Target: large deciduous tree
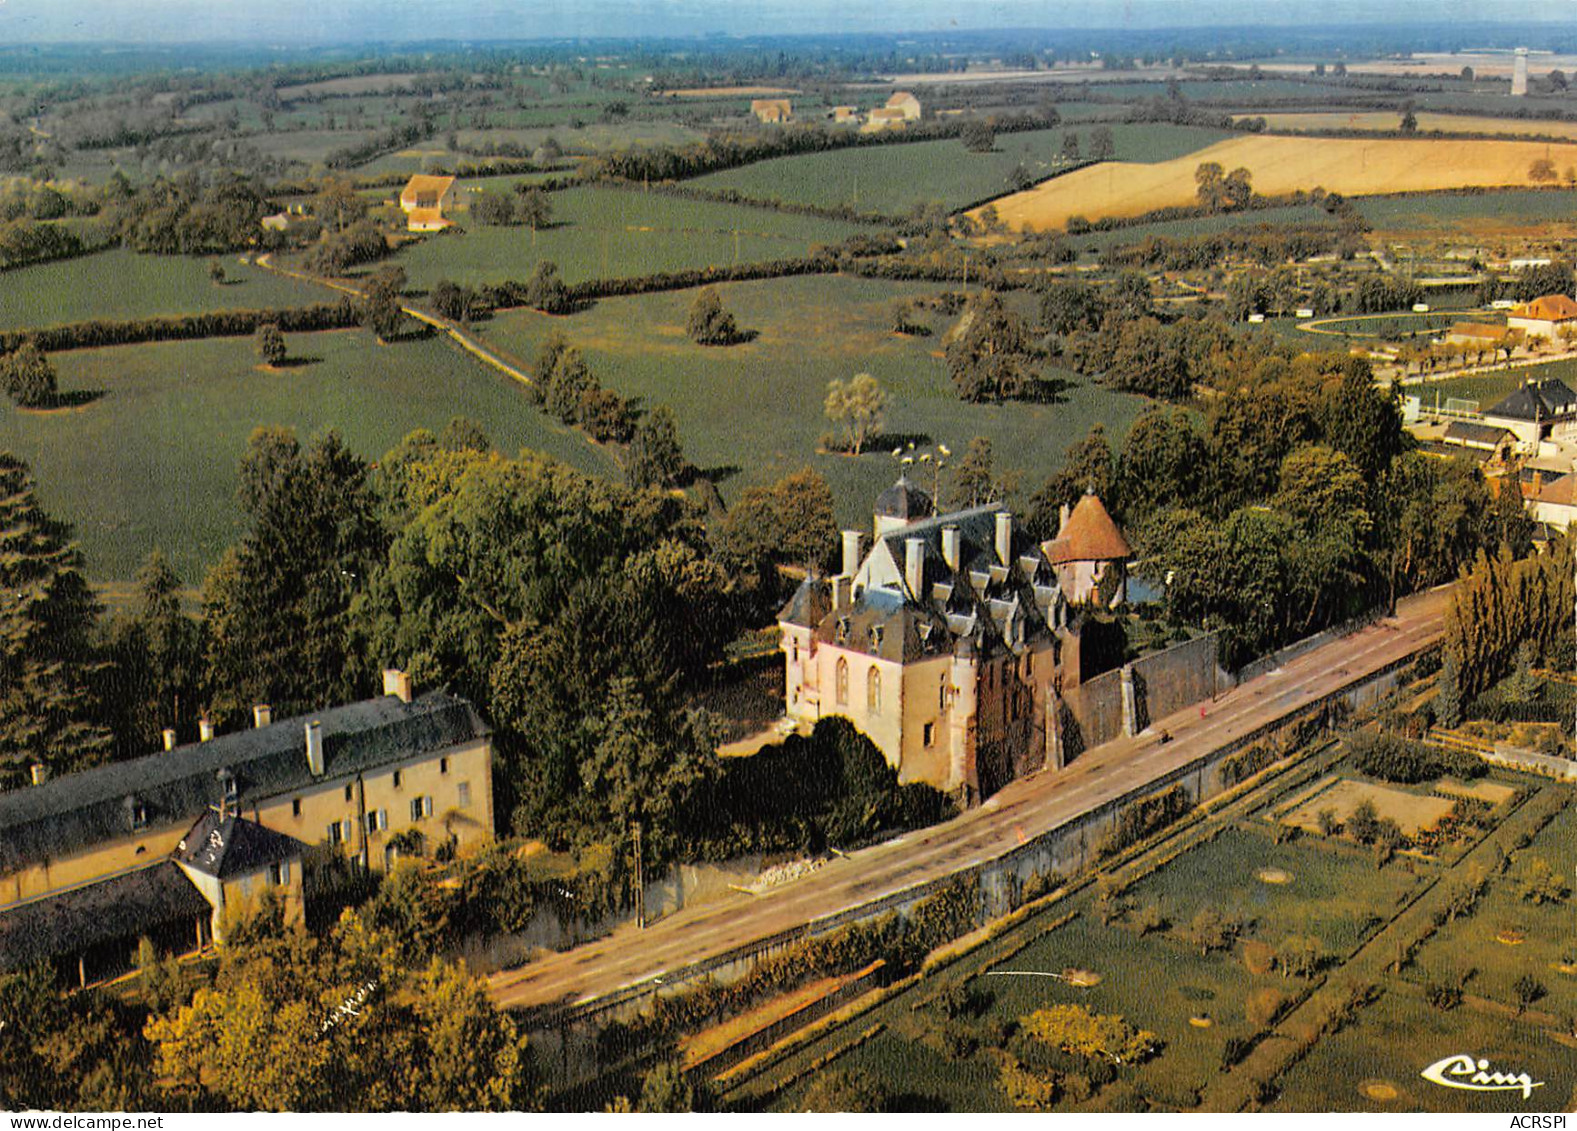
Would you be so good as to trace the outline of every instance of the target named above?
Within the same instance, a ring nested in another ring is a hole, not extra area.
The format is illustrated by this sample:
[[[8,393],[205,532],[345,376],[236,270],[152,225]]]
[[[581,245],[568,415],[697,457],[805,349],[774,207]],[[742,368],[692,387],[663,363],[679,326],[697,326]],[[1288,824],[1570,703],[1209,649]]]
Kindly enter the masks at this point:
[[[868,373],[859,373],[846,382],[836,378],[829,382],[823,409],[829,422],[841,430],[841,449],[858,456],[869,441],[879,434],[883,424],[888,398],[875,377]]]

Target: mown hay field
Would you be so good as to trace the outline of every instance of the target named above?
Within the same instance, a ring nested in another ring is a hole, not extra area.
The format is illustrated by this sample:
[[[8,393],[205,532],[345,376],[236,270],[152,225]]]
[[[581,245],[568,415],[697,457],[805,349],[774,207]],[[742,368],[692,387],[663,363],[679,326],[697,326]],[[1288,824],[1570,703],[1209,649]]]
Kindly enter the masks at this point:
[[[1547,136],[1577,139],[1577,122],[1556,120],[1506,118],[1478,115],[1445,114],[1424,111],[1415,113],[1419,133],[1438,132],[1452,134],[1505,134]],[[1315,131],[1338,130],[1393,131],[1399,127],[1401,115],[1396,111],[1317,111],[1274,113],[1239,116],[1263,118],[1271,131]]]
[[[227,275],[224,284],[214,284],[202,257],[141,255],[128,250],[117,249],[85,257],[17,269],[0,276],[0,329],[36,328],[95,319],[123,320],[157,316],[179,316],[219,310],[297,307],[333,301],[333,292],[241,263],[237,256],[218,257]]]
[[[1269,196],[1319,188],[1351,196],[1530,184],[1529,169],[1533,162],[1548,158],[1559,170],[1577,161],[1577,146],[1545,142],[1302,138],[1260,135],[1232,138],[1186,156],[1154,164],[1114,161],[1083,169],[996,202],[997,213],[1010,227],[1041,230],[1065,227],[1070,217],[1136,216],[1161,208],[1187,206],[1197,203],[1196,169],[1205,162],[1217,163],[1227,172],[1242,166],[1250,171],[1254,191]]]
[[[992,153],[971,153],[956,139],[875,146],[777,158],[700,177],[691,182],[703,187],[733,189],[754,197],[899,214],[934,199],[953,209],[1009,190],[1009,174],[1020,164],[1036,179],[1055,172],[1065,135],[1078,134],[1082,153],[1090,152],[1092,126],[1072,123],[1055,129],[998,134]],[[1222,131],[1165,124],[1110,125],[1117,159],[1131,161],[1161,161],[1199,150],[1228,135]]]
[[[14,452],[32,464],[41,500],[54,516],[73,523],[94,581],[128,580],[152,549],[164,549],[188,585],[199,585],[207,569],[241,533],[243,516],[235,500],[237,464],[251,430],[264,424],[294,427],[302,439],[334,427],[355,452],[377,460],[412,428],[440,429],[455,414],[476,419],[506,454],[530,446],[600,475],[617,473],[611,457],[530,407],[519,387],[439,339],[410,340],[379,347],[365,330],[285,335],[293,365],[273,372],[260,367],[249,337],[63,352],[53,355],[63,393],[102,393],[84,406],[44,412],[24,412],[0,401],[0,450]]]

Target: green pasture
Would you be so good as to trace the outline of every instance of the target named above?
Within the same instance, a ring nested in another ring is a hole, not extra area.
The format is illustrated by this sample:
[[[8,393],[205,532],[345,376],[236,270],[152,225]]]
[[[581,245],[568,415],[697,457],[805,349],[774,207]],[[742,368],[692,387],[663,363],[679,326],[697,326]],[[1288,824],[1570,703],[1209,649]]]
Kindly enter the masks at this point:
[[[650,193],[602,188],[575,188],[550,195],[554,226],[534,233],[527,227],[490,227],[461,212],[458,218],[463,231],[433,236],[400,252],[398,259],[416,288],[426,288],[445,278],[467,285],[529,279],[539,259],[556,262],[566,282],[637,276],[654,273],[804,256],[816,245],[834,243],[871,228],[846,222],[788,214],[755,207],[689,200]],[[490,184],[485,191],[505,191]]]
[[[1065,133],[1078,133],[1083,153],[1089,153],[1091,127],[1081,123],[1053,129],[999,134],[992,153],[970,153],[958,139],[874,146],[776,158],[696,178],[692,183],[705,187],[734,189],[760,198],[775,198],[827,206],[851,205],[862,209],[895,214],[936,199],[953,209],[1009,190],[1008,175],[1021,164],[1038,178],[1053,172]],[[1203,148],[1231,134],[1223,131],[1165,124],[1112,124],[1117,160],[1152,162],[1168,160]]]
[[[578,435],[551,422],[528,404],[520,388],[439,339],[411,340],[380,347],[365,331],[286,335],[291,357],[303,363],[274,372],[260,368],[250,339],[236,338],[75,351],[53,355],[63,391],[103,393],[81,407],[39,413],[0,406],[0,450],[13,451],[31,463],[45,507],[74,525],[94,581],[130,578],[152,548],[164,549],[188,584],[195,585],[243,526],[234,498],[237,462],[252,430],[265,424],[293,426],[302,438],[333,428],[362,456],[375,460],[415,427],[441,428],[455,414],[478,420],[499,448],[512,453],[523,447],[541,450],[590,471],[613,475],[613,461]]]
[[[1516,1008],[1517,997],[1512,985],[1525,974],[1540,982],[1548,992],[1531,1007],[1561,1017],[1577,1015],[1577,974],[1559,969],[1577,956],[1577,933],[1574,929],[1574,905],[1570,895],[1564,902],[1536,905],[1521,898],[1518,889],[1525,870],[1535,858],[1547,862],[1570,884],[1577,871],[1577,811],[1570,804],[1527,847],[1513,854],[1507,873],[1495,878],[1472,914],[1446,924],[1426,943],[1404,976],[1422,985],[1432,981],[1457,980],[1470,970],[1476,971],[1465,986],[1466,992]],[[1520,931],[1523,941],[1514,944],[1500,941],[1503,930]]]
[[[210,278],[205,257],[144,255],[117,248],[85,257],[23,268],[0,275],[0,329],[41,327],[97,319],[123,320],[164,315],[176,316],[217,310],[297,307],[332,301],[332,292],[245,264],[235,255],[218,257],[227,275],[224,284],[215,284]]]
[[[1194,849],[1126,891],[1138,905],[1156,902],[1177,931],[1187,925],[1201,909],[1210,908],[1248,923],[1246,934],[1274,946],[1291,934],[1316,937],[1327,954],[1344,956],[1358,945],[1362,928],[1368,916],[1386,917],[1416,886],[1421,877],[1407,870],[1408,862],[1398,859],[1377,870],[1368,856],[1296,841],[1278,845],[1262,832],[1229,827],[1212,841]],[[1265,883],[1256,876],[1261,869],[1279,869],[1292,875],[1291,883]]]
[[[1232,230],[1296,225],[1329,224],[1331,218],[1321,209],[1312,205],[1298,205],[1126,226],[1107,231],[1094,232],[1070,238],[1069,242],[1084,252],[1102,253],[1114,247],[1140,243],[1151,238],[1184,239],[1213,235]]]
[[[1373,1113],[1397,1111],[1501,1114],[1566,1110],[1572,1102],[1577,1056],[1536,1027],[1510,1018],[1483,1014],[1460,1006],[1448,1012],[1435,1010],[1403,988],[1391,990],[1360,1013],[1356,1021],[1321,1039],[1309,1054],[1274,1080],[1280,1095],[1270,1106],[1271,1111],[1304,1112],[1344,1111]],[[1543,1085],[1528,1099],[1519,1091],[1471,1091],[1444,1087],[1421,1078],[1420,1072],[1440,1060],[1461,1053],[1488,1060],[1493,1071],[1515,1074],[1525,1072]],[[1393,1100],[1375,1100],[1365,1093],[1364,1085],[1387,1084],[1397,1093]]]
[[[484,147],[490,144],[508,143],[532,149],[542,144],[551,135],[566,152],[602,152],[637,146],[684,146],[704,139],[705,133],[674,121],[637,120],[612,124],[594,123],[575,128],[566,125],[563,114],[540,114],[541,124],[531,123],[518,128],[461,129],[458,133],[458,140],[462,148]]]
[[[1346,89],[1338,85],[1301,82],[1271,77],[1253,81],[1245,77],[1240,79],[1206,80],[1180,80],[1177,85],[1182,97],[1190,101],[1206,103],[1239,103],[1251,107],[1264,100],[1339,98]],[[1090,83],[1090,89],[1103,95],[1135,100],[1168,96],[1168,87],[1164,79],[1151,82]]]
[[[1451,397],[1479,400],[1481,410],[1487,410],[1529,380],[1560,379],[1570,387],[1577,388],[1577,359],[1565,359],[1537,365],[1492,371],[1407,387],[1406,393],[1420,395],[1426,404],[1433,406],[1437,392],[1442,405]]]
[[[668,403],[676,413],[687,455],[700,467],[727,469],[720,485],[726,499],[806,465],[816,467],[832,487],[840,522],[866,528],[875,496],[895,479],[898,468],[887,445],[857,457],[818,453],[819,438],[829,429],[822,410],[828,382],[870,371],[892,398],[885,432],[944,443],[959,454],[976,434],[992,438],[999,467],[1022,471],[1024,498],[1061,464],[1064,451],[1099,420],[1112,438],[1121,437],[1146,403],[1139,397],[1114,393],[1072,376],[1060,404],[972,405],[957,399],[941,356],[940,337],[949,324],[939,316],[928,318],[936,333],[911,339],[890,332],[894,299],[937,293],[942,287],[837,276],[817,276],[722,285],[719,289],[725,305],[755,340],[731,347],[698,347],[684,332],[695,290],[602,300],[583,313],[557,318],[526,310],[509,311],[478,327],[483,338],[526,360],[549,333],[559,331],[580,347],[602,384],[649,406]]]
[[[1577,192],[1552,190],[1511,190],[1475,194],[1441,193],[1408,194],[1384,197],[1355,198],[1353,203],[1368,222],[1377,230],[1398,229],[1461,228],[1463,240],[1495,244],[1494,232],[1484,232],[1484,226],[1526,225],[1569,221],[1577,204]]]

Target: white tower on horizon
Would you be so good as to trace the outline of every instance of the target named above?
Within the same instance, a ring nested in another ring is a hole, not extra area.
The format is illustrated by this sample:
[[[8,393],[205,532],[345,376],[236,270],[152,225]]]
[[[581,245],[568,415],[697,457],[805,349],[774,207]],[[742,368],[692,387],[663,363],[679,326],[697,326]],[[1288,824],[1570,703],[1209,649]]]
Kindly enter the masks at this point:
[[[1525,97],[1527,93],[1528,69],[1528,49],[1524,47],[1515,48],[1511,93],[1512,97]]]

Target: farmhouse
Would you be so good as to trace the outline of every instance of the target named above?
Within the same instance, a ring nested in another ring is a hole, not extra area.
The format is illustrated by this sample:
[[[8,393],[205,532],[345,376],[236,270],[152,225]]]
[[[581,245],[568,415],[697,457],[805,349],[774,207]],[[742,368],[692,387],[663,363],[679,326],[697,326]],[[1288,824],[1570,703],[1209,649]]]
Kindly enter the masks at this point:
[[[842,571],[831,579],[810,577],[778,615],[786,661],[785,718],[806,726],[825,716],[845,716],[880,749],[904,782],[926,782],[972,802],[992,793],[1008,780],[1050,764],[1060,768],[1061,748],[1056,736],[1061,691],[1078,682],[1078,612],[1059,582],[1059,570],[998,503],[937,515],[929,495],[903,477],[876,499],[873,544],[867,553],[863,531],[842,532]],[[1113,525],[1100,545],[1081,543],[1072,556],[1127,548]],[[1071,542],[1083,538],[1078,530],[1064,530]],[[1099,527],[1098,521],[1082,519],[1080,529]]]
[[[49,961],[64,984],[85,985],[124,972],[142,936],[166,952],[184,953],[221,940],[221,914],[273,891],[291,917],[303,914],[308,847],[320,844],[366,868],[385,869],[401,854],[441,842],[467,847],[492,836],[491,734],[469,703],[440,692],[413,698],[407,676],[385,672],[385,696],[275,723],[267,706],[255,708],[253,728],[216,738],[205,724],[203,741],[177,747],[170,731],[163,752],[49,780],[37,766],[32,786],[0,795],[0,971]]]
[[[878,132],[886,129],[903,128],[907,120],[902,110],[898,108],[876,108],[870,112],[866,124],[861,127],[861,132]]]
[[[858,123],[859,113],[857,106],[834,106],[830,112],[832,121],[839,124]]]
[[[885,109],[895,109],[900,111],[905,120],[919,120],[921,116],[921,105],[916,96],[909,92],[901,91],[893,94],[885,104]]]
[[[786,99],[756,99],[751,102],[751,111],[761,123],[778,124],[788,122],[792,118],[792,113],[790,101]]]
[[[1511,330],[1522,330],[1528,336],[1540,336],[1555,342],[1560,329],[1577,321],[1577,302],[1567,295],[1557,293],[1539,297],[1530,302],[1512,309],[1507,315],[1507,327]]]
[[[438,231],[453,223],[443,215],[445,208],[453,206],[454,176],[413,175],[400,194],[399,203],[408,218],[408,230],[415,232]]]
[[[1531,379],[1483,414],[1485,424],[1502,427],[1514,434],[1522,451],[1537,455],[1541,443],[1577,439],[1577,395],[1556,377],[1541,380]]]

